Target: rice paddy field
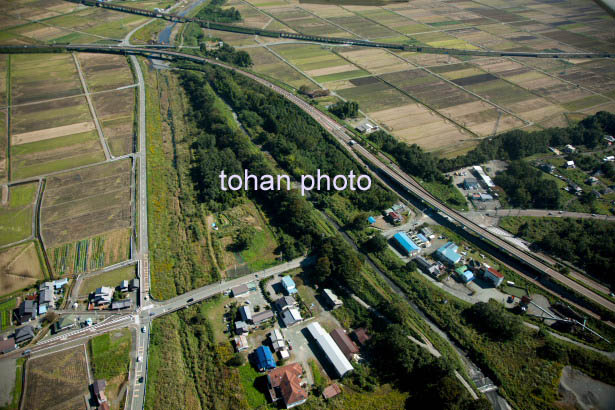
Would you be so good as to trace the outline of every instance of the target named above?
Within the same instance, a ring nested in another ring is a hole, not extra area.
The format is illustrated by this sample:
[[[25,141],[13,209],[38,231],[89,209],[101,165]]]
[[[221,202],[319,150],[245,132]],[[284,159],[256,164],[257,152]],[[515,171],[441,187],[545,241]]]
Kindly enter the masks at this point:
[[[12,186],[8,189],[9,197],[6,204],[0,204],[0,245],[6,245],[29,238],[33,234],[32,230],[32,226],[34,207],[38,185],[37,183],[29,183],[20,185]]]
[[[54,249],[63,244],[72,243],[72,253],[78,247],[80,252],[85,252],[80,247],[85,246],[89,255],[93,248],[101,245],[92,243],[80,245],[75,245],[76,242],[103,235],[109,232],[128,229],[131,225],[131,159],[116,161],[55,175],[48,178],[43,198],[41,213],[41,233],[47,249]],[[122,245],[112,245],[112,250],[105,251],[105,261],[115,260],[125,252],[120,250],[129,247],[129,235],[118,234],[122,239],[113,239],[113,243],[122,243]],[[91,257],[86,257],[87,261],[81,257],[81,265],[89,269]],[[101,248],[108,246],[106,239]],[[98,260],[96,254],[94,260]]]
[[[133,152],[134,142],[134,133],[135,93],[136,88],[131,87],[110,92],[99,93],[92,96],[95,109],[102,128],[103,134],[111,151],[114,156],[119,156]]]
[[[483,138],[517,128],[562,126],[600,110],[615,111],[615,61],[606,59],[570,60],[452,56],[345,46],[326,46],[302,44],[277,44],[268,38],[267,47],[291,64],[283,66],[269,54],[267,48],[258,46],[249,35],[234,44],[250,53],[255,63],[254,70],[270,76],[278,70],[282,74],[276,78],[296,88],[304,84],[305,76],[333,92],[332,96],[359,102],[361,111],[370,119],[402,140],[418,144],[430,151],[447,156],[468,150]],[[377,5],[339,4],[321,4],[297,1],[233,0],[229,5],[248,11],[244,24],[255,18],[254,9],[271,19],[266,27],[287,28],[302,33],[471,50],[558,51],[615,51],[615,34],[612,29],[614,20],[591,0],[576,0],[544,3],[533,0],[509,2],[447,1],[439,2],[417,1]]]

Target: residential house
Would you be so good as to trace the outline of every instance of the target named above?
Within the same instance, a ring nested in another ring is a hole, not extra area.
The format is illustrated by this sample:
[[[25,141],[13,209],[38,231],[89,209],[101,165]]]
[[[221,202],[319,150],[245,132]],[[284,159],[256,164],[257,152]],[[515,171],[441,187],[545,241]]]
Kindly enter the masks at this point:
[[[20,323],[24,323],[33,319],[37,317],[37,305],[35,301],[31,300],[24,300],[20,305],[17,313],[17,317]]]
[[[356,354],[360,351],[357,346],[350,338],[342,328],[335,328],[330,334],[331,336],[348,360],[352,360],[355,354]]]
[[[283,287],[289,296],[290,295],[296,293],[297,293],[297,291],[295,283],[291,276],[284,276],[281,282]]]
[[[435,257],[436,257],[444,263],[449,266],[453,266],[460,261],[461,257],[462,256],[457,253],[458,247],[454,242],[448,242],[448,243],[439,248],[435,253]]]
[[[241,321],[236,321],[235,324],[235,331],[237,335],[241,335],[244,334],[249,333],[249,329],[247,324],[245,322]]]
[[[271,351],[268,346],[259,346],[255,352],[255,357],[256,367],[258,371],[264,371],[276,368],[276,363]]]
[[[127,280],[122,280],[119,286],[120,291],[125,292],[127,292],[129,289],[129,281]]]
[[[335,309],[341,307],[343,304],[342,300],[341,300],[333,293],[331,289],[324,289],[323,292],[323,297],[331,309]]]
[[[106,388],[106,380],[102,379],[97,379],[93,384],[93,389],[94,395],[99,405],[105,402],[107,402],[107,400],[106,396],[104,392]]]
[[[395,224],[401,223],[403,220],[402,216],[398,213],[394,211],[391,211],[387,213],[387,216],[392,223]]]
[[[276,307],[280,312],[286,309],[297,306],[297,302],[295,300],[292,296],[285,296],[279,299],[274,303]]]
[[[232,288],[231,292],[233,297],[238,297],[246,295],[249,293],[249,289],[247,285],[243,284],[236,287]]]
[[[574,161],[570,160],[566,162],[565,167],[565,168],[569,169],[573,169],[576,168]]]
[[[246,336],[242,334],[234,338],[234,342],[237,353],[248,349],[249,347],[248,341]]]
[[[429,275],[437,279],[443,272],[437,264],[431,263],[422,257],[418,256],[412,260],[417,264],[417,265],[420,270]]]
[[[34,330],[32,326],[28,325],[18,328],[15,331],[14,339],[16,344],[27,342],[33,339],[35,334],[34,335]]]
[[[564,152],[571,154],[576,152],[576,148],[573,146],[569,144],[567,144],[564,149]]]
[[[98,306],[110,304],[112,300],[114,292],[114,288],[103,286],[95,290],[93,299],[94,303]]]
[[[302,386],[306,384],[302,380],[303,369],[299,363],[292,363],[269,371],[267,375],[268,391],[272,403],[282,399],[285,408],[290,409],[303,403],[308,399],[308,394]]]
[[[298,308],[292,307],[294,308],[289,308],[282,311],[281,318],[283,322],[286,327],[289,327],[293,325],[302,321],[303,319],[300,312]]]
[[[138,289],[140,286],[139,279],[137,278],[135,278],[130,281],[129,290],[132,291]]]
[[[243,322],[249,323],[252,322],[252,311],[249,305],[244,305],[239,308],[239,312]]]
[[[130,308],[132,304],[132,300],[130,299],[123,299],[125,300],[116,301],[112,302],[111,307],[112,310],[118,310],[123,309]]]
[[[42,305],[48,307],[46,308],[54,307],[53,304],[55,299],[54,290],[54,282],[46,282],[39,286],[38,303],[40,307]]]
[[[54,289],[57,291],[61,289],[66,285],[68,284],[68,279],[66,278],[61,278],[63,279],[55,280],[53,283]]]
[[[252,317],[252,321],[254,325],[257,325],[266,321],[271,320],[274,316],[274,315],[273,311],[269,310],[265,310],[257,313],[254,313]]]
[[[497,287],[503,282],[504,278],[504,276],[499,272],[493,268],[487,265],[484,265],[481,271],[482,275],[483,275],[484,279],[491,281],[495,287]]]
[[[277,352],[286,348],[286,345],[284,339],[280,330],[276,328],[270,333],[269,333],[268,337],[274,351]]]
[[[466,266],[464,266],[466,265],[459,267],[455,270],[457,274],[459,279],[464,283],[468,283],[474,280],[474,275],[472,271],[468,270]]]

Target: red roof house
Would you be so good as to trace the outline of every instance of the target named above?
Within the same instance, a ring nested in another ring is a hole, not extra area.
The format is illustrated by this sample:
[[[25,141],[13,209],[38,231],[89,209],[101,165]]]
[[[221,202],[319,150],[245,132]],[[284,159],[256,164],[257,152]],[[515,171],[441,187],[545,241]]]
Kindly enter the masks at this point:
[[[267,380],[269,389],[269,393],[272,401],[276,401],[282,399],[286,409],[291,408],[299,405],[303,403],[307,400],[308,395],[301,385],[302,384],[301,377],[304,371],[299,363],[293,363],[288,365],[276,368],[270,371],[267,375]]]

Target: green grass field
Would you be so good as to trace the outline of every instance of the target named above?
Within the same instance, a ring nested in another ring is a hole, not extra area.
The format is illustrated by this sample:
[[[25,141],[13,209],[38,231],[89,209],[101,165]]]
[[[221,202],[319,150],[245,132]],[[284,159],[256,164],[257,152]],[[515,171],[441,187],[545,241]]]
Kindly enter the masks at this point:
[[[8,206],[0,206],[0,245],[4,245],[28,238],[32,233],[32,220],[33,210],[32,203],[34,202],[37,189],[36,183],[15,186],[10,188],[10,198]]]
[[[78,294],[85,296],[92,292],[99,287],[106,286],[116,287],[124,280],[129,280],[136,277],[135,265],[126,267],[107,272],[87,278],[82,283]]]
[[[256,381],[259,377],[263,377],[263,375],[257,372],[249,362],[238,368],[241,381],[248,402],[251,408],[255,409],[267,405],[267,399],[263,393],[257,389],[255,385]]]
[[[0,303],[1,328],[3,330],[10,326],[10,319],[12,311],[16,308],[16,304],[17,300],[16,298],[12,298]]]
[[[104,379],[108,380],[125,373],[128,373],[130,361],[129,354],[132,340],[129,328],[118,331],[104,334],[92,339],[89,344],[91,353],[91,365],[96,379]]]
[[[16,166],[12,173],[12,177],[16,179],[31,177],[72,168],[80,166],[104,161],[106,159],[102,150],[99,152],[92,152],[58,160],[45,162],[29,166]]]

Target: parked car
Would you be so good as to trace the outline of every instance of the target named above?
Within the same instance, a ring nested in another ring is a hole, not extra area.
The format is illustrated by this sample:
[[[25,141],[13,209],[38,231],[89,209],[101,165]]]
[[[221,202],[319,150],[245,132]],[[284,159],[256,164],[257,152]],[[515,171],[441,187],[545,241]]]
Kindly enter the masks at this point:
[[[141,329],[142,333],[145,333],[146,332],[146,328],[144,325]]]

